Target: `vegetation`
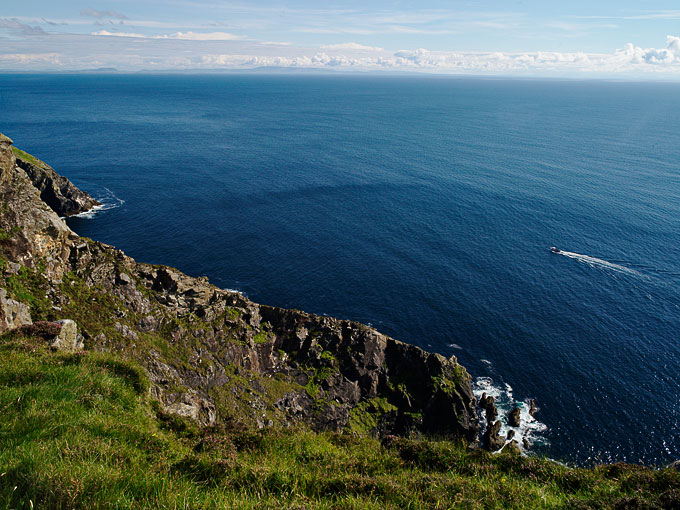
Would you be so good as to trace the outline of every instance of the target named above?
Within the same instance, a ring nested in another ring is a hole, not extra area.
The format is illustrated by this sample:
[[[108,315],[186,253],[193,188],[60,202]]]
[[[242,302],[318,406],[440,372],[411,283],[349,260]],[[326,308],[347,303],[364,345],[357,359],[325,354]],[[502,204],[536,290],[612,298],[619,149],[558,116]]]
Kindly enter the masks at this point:
[[[44,167],[48,166],[45,163],[31,155],[13,146],[12,145],[12,150],[15,156],[16,157],[21,159],[34,166],[39,167]]]
[[[227,426],[201,429],[193,421],[164,411],[162,405],[151,397],[148,375],[135,360],[145,360],[153,350],[180,369],[204,378],[215,366],[197,356],[200,336],[210,332],[219,342],[218,358],[226,358],[226,349],[245,347],[242,333],[247,332],[254,345],[267,344],[275,336],[268,323],[246,330],[239,322],[243,312],[232,306],[211,322],[190,314],[174,317],[155,308],[159,327],[142,330],[134,327],[147,317],[124,304],[120,297],[87,279],[88,271],[66,273],[58,283],[47,283],[45,264],[37,260],[28,267],[9,263],[8,241],[16,234],[15,230],[0,230],[0,285],[11,297],[29,305],[34,324],[0,335],[0,510],[44,508],[67,509],[212,508],[257,509],[490,509],[574,508],[587,509],[680,509],[680,473],[672,468],[657,470],[623,463],[576,470],[545,459],[473,450],[454,442],[419,437],[378,439],[372,436],[381,415],[395,409],[386,397],[363,401],[352,410],[347,434],[319,432],[285,422],[283,414],[274,414],[274,402],[294,390],[316,400],[324,384],[338,372],[340,362],[330,351],[322,351],[312,365],[299,367],[308,375],[305,387],[283,373],[267,377],[233,365],[224,365],[224,382],[208,391]],[[106,347],[110,354],[88,350],[73,353],[53,352],[42,337],[54,336],[58,327],[48,321],[65,317],[75,319],[86,339],[85,347]],[[92,240],[84,239],[96,253],[101,267],[120,275],[126,270],[112,250],[99,249]],[[433,380],[437,390],[450,392],[469,375],[460,366],[451,373]],[[393,379],[390,390],[410,401],[406,380]],[[127,276],[140,295],[152,293],[137,276]],[[166,391],[187,392],[178,379],[168,378]],[[36,165],[42,162],[15,148],[16,155]],[[297,352],[277,352],[281,358],[297,357]],[[256,418],[268,428],[254,432]],[[319,398],[313,405],[327,405]],[[323,332],[311,331],[312,339]]]
[[[50,352],[43,340],[16,332],[0,338],[0,508],[240,508],[370,509],[401,508],[677,508],[680,503],[680,473],[673,469],[654,470],[637,466],[619,464],[588,469],[572,469],[543,459],[491,454],[446,441],[393,438],[382,443],[371,437],[312,432],[301,427],[254,432],[239,428],[202,430],[179,417],[164,414],[148,393],[148,382],[143,370],[131,362],[91,351],[68,354]]]

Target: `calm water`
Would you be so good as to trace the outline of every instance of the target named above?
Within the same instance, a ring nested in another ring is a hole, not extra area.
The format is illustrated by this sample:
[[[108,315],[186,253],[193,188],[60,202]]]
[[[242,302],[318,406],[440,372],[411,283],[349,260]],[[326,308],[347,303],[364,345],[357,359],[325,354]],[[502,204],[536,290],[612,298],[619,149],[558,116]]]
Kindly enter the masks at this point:
[[[509,400],[537,399],[545,432],[535,432],[535,449],[564,460],[586,464],[594,459],[662,464],[680,458],[680,85],[480,80],[429,77],[245,76],[214,77],[158,76],[0,76],[0,127],[17,145],[46,161],[111,207],[93,217],[68,220],[74,231],[117,246],[141,261],[173,265],[192,275],[208,275],[217,285],[241,290],[256,301],[362,321],[402,340],[458,358],[482,385]],[[551,244],[569,253],[549,254]]]

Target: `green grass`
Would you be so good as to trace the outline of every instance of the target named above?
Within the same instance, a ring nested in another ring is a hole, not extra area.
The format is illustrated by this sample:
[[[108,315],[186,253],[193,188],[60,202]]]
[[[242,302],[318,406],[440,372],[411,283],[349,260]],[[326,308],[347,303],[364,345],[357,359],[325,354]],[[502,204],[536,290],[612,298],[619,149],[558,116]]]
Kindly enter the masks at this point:
[[[34,166],[43,167],[47,166],[45,163],[31,155],[13,146],[12,145],[12,150],[15,156],[16,157],[21,159],[29,163]]]
[[[589,469],[571,469],[543,459],[490,454],[451,442],[420,439],[395,439],[383,444],[371,437],[312,432],[302,427],[255,432],[240,428],[199,430],[192,422],[164,413],[148,393],[148,381],[141,367],[107,354],[84,352],[65,355],[49,351],[41,340],[13,334],[0,337],[0,509],[43,508],[168,508],[309,509],[562,508],[677,508],[680,503],[680,474],[673,469],[659,470],[620,464]]]
[[[14,299],[29,305],[33,320],[45,320],[51,318],[51,303],[46,296],[47,283],[42,274],[42,267],[32,269],[22,266],[16,274],[6,277],[4,281],[0,280],[4,287]]]

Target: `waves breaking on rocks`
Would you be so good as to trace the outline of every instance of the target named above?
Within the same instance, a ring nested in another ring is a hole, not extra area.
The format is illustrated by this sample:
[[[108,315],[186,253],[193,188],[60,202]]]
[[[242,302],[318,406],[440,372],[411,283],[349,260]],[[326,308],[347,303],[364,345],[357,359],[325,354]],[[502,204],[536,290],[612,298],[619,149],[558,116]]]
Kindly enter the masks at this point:
[[[536,419],[531,412],[532,401],[528,399],[521,401],[515,400],[512,387],[506,383],[502,385],[495,383],[491,377],[477,377],[473,383],[473,393],[479,402],[486,393],[486,397],[493,397],[495,405],[498,411],[498,420],[502,421],[498,436],[505,438],[505,445],[513,440],[517,441],[520,451],[525,453],[534,445],[548,445],[548,440],[543,435],[548,429],[547,425]],[[513,427],[509,422],[508,415],[515,408],[519,408],[519,426]],[[484,425],[487,419],[486,412],[483,406],[479,415],[480,424]]]

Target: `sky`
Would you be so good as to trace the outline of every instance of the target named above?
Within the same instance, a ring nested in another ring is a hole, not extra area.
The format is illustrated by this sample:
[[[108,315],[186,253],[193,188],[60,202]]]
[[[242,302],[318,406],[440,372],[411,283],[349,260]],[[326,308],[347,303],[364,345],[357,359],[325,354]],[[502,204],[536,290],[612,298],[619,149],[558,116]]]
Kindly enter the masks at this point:
[[[264,67],[345,71],[404,71],[459,74],[564,77],[590,77],[680,80],[680,1],[645,2],[622,0],[577,0],[554,2],[547,0],[448,0],[394,1],[372,0],[318,3],[307,0],[288,1],[143,0],[4,0],[0,5],[0,71],[69,71],[111,68],[121,71],[189,71],[244,70]]]

